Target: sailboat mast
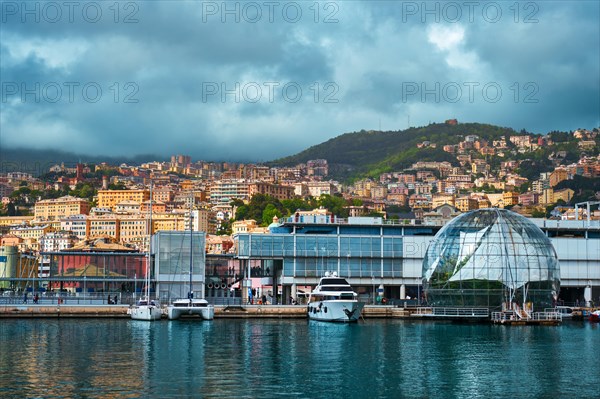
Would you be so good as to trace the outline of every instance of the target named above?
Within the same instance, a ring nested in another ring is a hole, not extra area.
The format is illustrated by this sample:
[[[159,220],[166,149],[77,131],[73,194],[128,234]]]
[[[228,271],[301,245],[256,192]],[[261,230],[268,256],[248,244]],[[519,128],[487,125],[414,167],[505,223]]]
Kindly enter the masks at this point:
[[[192,280],[193,262],[193,205],[194,201],[193,192],[192,192],[190,204],[190,228],[189,226],[190,234],[190,257],[189,280],[189,291],[188,296],[190,300],[193,298],[193,284]]]
[[[152,234],[152,203],[153,183],[150,179],[150,192],[149,207],[148,236],[147,263],[146,278],[146,297],[149,302],[150,299],[150,273],[151,269],[150,266],[151,256]]]

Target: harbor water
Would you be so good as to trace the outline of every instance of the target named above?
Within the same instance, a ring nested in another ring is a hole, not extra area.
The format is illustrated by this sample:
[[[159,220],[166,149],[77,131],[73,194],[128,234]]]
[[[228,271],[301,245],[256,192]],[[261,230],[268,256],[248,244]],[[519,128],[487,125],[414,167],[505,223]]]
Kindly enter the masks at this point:
[[[194,320],[147,322],[118,319],[2,319],[0,325],[0,397],[38,398],[138,398],[145,397],[178,398],[196,397],[249,398],[297,397],[306,398],[368,398],[375,397],[398,398],[540,398],[544,397],[595,398],[600,396],[598,383],[600,326],[584,322],[567,322],[559,327],[470,325],[402,320],[369,320],[352,325],[332,324],[303,320],[257,319],[216,320],[208,322]]]

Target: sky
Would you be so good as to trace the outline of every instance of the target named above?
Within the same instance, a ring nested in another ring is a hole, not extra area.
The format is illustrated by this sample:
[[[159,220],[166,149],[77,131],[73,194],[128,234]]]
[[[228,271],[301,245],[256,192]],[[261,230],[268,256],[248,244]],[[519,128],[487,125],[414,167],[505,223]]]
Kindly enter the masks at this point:
[[[479,2],[393,1],[120,1],[26,2],[1,0],[0,31],[0,148],[61,149],[82,154],[123,156],[189,154],[195,160],[264,161],[290,155],[344,133],[362,130],[399,130],[454,118],[462,122],[488,123],[536,133],[600,127],[600,1]]]

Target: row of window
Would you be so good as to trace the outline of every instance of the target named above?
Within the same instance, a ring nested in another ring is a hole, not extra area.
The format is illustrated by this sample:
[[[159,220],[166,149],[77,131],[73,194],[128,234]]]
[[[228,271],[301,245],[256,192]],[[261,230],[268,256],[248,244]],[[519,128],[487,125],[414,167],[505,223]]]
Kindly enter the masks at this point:
[[[284,258],[283,263],[283,276],[288,277],[321,277],[328,271],[337,271],[340,277],[353,278],[388,277],[393,278],[403,276],[402,259],[396,259],[342,258],[337,259],[295,258]]]
[[[401,237],[341,237],[329,235],[267,235],[263,236],[255,235],[239,235],[238,256],[259,257],[271,257],[286,256],[309,257],[370,257],[379,258],[384,257],[401,258],[403,253],[403,242]]]

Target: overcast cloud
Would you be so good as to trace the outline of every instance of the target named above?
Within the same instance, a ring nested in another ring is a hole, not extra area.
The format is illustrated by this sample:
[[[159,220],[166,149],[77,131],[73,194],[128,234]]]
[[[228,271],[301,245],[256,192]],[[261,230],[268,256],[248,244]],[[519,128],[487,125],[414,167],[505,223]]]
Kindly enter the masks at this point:
[[[2,85],[0,112],[1,146],[62,149],[87,154],[128,155],[151,153],[163,156],[181,152],[205,160],[268,160],[288,155],[346,132],[364,129],[398,130],[453,118],[466,122],[485,122],[538,133],[600,126],[600,10],[598,1],[558,2],[470,2],[329,1],[315,2],[209,2],[205,1],[41,2],[1,1],[0,42],[0,78]]]

